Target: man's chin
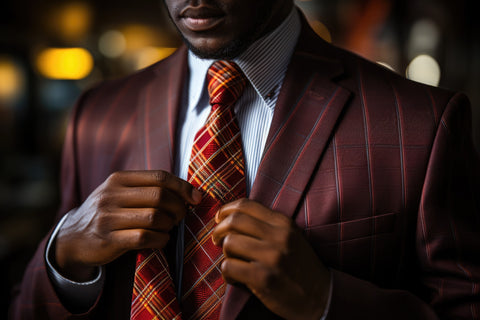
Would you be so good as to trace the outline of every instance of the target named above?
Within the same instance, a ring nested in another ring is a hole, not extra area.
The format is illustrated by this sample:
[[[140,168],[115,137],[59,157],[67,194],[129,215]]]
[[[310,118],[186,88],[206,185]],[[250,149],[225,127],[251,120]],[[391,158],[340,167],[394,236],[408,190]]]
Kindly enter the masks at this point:
[[[204,48],[198,47],[192,44],[188,39],[184,38],[184,41],[190,51],[194,53],[197,56],[202,59],[225,60],[230,60],[235,58],[245,51],[248,47],[248,42],[240,40],[233,40],[227,45],[223,47],[217,48]]]

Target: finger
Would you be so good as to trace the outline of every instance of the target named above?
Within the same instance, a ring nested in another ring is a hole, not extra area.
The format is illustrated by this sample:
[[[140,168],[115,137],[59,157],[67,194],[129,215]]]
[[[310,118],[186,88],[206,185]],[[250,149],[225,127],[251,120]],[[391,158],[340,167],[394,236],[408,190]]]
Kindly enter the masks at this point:
[[[234,212],[224,217],[215,228],[212,234],[212,239],[215,244],[221,246],[225,237],[229,234],[233,233],[237,233],[260,239],[270,238],[274,230],[273,230],[272,226],[247,214],[239,212]]]
[[[177,194],[167,189],[156,187],[138,187],[136,188],[125,188],[117,192],[114,196],[118,202],[118,206],[128,208],[156,208],[164,211],[171,215],[175,221],[180,221],[184,216],[186,214],[187,208],[183,199]]]
[[[181,179],[170,173],[160,170],[152,170],[150,171],[123,171],[114,173],[107,179],[111,182],[119,184],[128,187],[156,186],[168,189],[176,193],[185,201],[191,204],[197,204],[201,201],[202,193],[186,181]]]
[[[227,283],[234,284],[242,284],[248,287],[254,294],[258,294],[259,290],[264,291],[272,288],[275,284],[276,276],[273,270],[267,268],[259,263],[253,262],[249,262],[233,258],[227,258],[222,262],[221,267],[222,276]]]
[[[247,199],[242,199],[226,204],[220,208],[216,215],[216,222],[218,223],[224,219],[228,216],[235,212],[240,212],[248,215],[259,220],[267,223],[273,225],[287,225],[291,223],[291,221],[288,217],[281,213],[272,210],[255,201]]]
[[[225,258],[222,263],[220,267],[222,275],[224,281],[230,284],[236,284],[240,283],[246,286],[252,281],[251,278],[254,272],[252,263],[240,259],[232,258]]]
[[[111,238],[113,246],[118,251],[123,253],[132,250],[136,250],[150,248],[163,249],[166,245],[170,237],[168,233],[160,232],[144,229],[129,229],[127,230],[121,230],[115,231],[111,233]]]
[[[280,251],[276,250],[273,246],[266,242],[243,235],[239,234],[230,234],[225,237],[222,248],[225,258],[233,258],[243,260],[249,262],[257,262],[263,265],[270,266],[277,266],[283,262],[283,256]]]
[[[169,232],[177,223],[172,217],[171,215],[153,208],[138,208],[134,209],[120,209],[114,214],[106,215],[101,222],[110,227],[110,230],[137,229],[149,229],[154,231]]]

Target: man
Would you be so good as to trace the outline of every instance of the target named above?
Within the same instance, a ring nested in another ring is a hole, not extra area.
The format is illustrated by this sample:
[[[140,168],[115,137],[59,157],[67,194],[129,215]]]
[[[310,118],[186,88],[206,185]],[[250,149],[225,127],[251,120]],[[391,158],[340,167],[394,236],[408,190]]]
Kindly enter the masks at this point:
[[[42,243],[29,266],[11,312],[12,318],[79,318],[138,319],[140,315],[161,318],[209,318],[363,319],[394,319],[479,318],[480,312],[479,161],[471,142],[469,105],[465,96],[410,82],[387,70],[324,42],[315,35],[291,0],[264,1],[244,0],[204,1],[166,0],[167,9],[189,48],[181,47],[172,57],[127,78],[103,84],[84,94],[76,106],[66,139],[63,167],[61,216],[68,212]],[[227,132],[237,130],[224,145],[238,142],[241,133],[241,147],[226,148],[227,161],[219,165],[246,182],[243,191],[207,207],[203,205],[232,180],[217,180],[211,192],[195,169],[197,158],[206,157],[201,135],[214,131],[211,118],[217,110],[228,110]],[[242,88],[227,89],[238,100],[228,103],[215,99],[216,82],[242,82]],[[214,252],[210,239],[224,255],[193,267],[209,269],[196,278],[191,262],[197,254]],[[215,59],[236,74],[225,78],[210,67]],[[201,219],[206,211],[208,228],[193,233],[192,219]],[[141,269],[153,259],[160,264],[148,277]],[[198,294],[195,289],[204,284],[209,287]],[[218,269],[223,281],[211,275]]]

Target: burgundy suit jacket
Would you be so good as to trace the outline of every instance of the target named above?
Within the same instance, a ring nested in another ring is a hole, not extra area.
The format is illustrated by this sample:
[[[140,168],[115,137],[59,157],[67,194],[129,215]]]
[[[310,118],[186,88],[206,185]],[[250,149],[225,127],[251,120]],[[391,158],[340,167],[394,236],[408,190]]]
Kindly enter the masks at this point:
[[[322,261],[332,269],[333,289],[328,319],[411,319],[460,318],[471,319],[480,317],[480,181],[479,160],[471,141],[470,108],[466,96],[412,82],[375,64],[324,42],[304,23],[299,41],[288,69],[275,111],[263,158],[249,198],[289,215],[300,227]],[[177,114],[187,73],[186,50],[183,46],[171,57],[131,76],[106,83],[84,94],[74,110],[65,142],[62,187],[63,199],[59,216],[80,205],[84,199],[114,171],[137,169],[161,169],[173,172],[176,147]],[[105,287],[94,307],[84,315],[73,315],[63,306],[49,280],[44,260],[45,240],[40,245],[25,274],[24,280],[11,308],[11,318],[68,319],[94,318],[105,319],[128,319],[136,253],[127,253],[107,266]],[[246,289],[229,286],[222,308],[221,319],[246,318],[268,319],[275,317]]]

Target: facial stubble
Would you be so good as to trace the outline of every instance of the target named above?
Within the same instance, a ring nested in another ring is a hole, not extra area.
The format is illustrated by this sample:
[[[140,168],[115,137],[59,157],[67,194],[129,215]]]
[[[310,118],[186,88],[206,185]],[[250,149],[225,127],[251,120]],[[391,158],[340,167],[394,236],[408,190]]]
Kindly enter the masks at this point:
[[[275,0],[264,1],[262,6],[257,10],[256,14],[253,18],[255,22],[251,26],[251,27],[224,46],[216,50],[212,50],[204,49],[194,46],[184,35],[176,24],[164,0],[165,5],[170,18],[189,50],[193,52],[197,57],[204,59],[213,59],[217,60],[224,59],[233,59],[237,57],[241,54],[254,42],[265,34],[267,26],[270,22],[270,20],[265,18],[270,17],[269,13],[273,10]]]

